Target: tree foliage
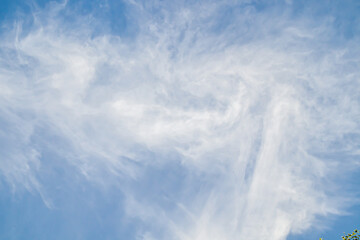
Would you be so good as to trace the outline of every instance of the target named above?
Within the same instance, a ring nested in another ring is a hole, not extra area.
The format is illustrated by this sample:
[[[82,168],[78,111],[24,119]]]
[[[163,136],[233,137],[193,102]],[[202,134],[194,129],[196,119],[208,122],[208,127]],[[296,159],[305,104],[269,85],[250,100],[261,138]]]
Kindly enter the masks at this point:
[[[360,234],[358,230],[356,229],[352,232],[354,233],[350,233],[344,236],[342,236],[342,240],[360,240]],[[320,240],[323,240],[321,237]]]

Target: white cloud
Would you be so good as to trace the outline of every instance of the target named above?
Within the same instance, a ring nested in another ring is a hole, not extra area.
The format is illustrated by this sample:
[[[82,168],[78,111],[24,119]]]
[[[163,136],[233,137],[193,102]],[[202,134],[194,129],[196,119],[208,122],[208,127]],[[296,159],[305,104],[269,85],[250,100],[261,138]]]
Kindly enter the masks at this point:
[[[353,162],[341,162],[341,156],[358,154],[358,145],[343,137],[359,134],[359,103],[357,95],[359,91],[359,69],[350,66],[358,64],[358,48],[350,39],[342,46],[332,45],[326,35],[334,31],[328,20],[317,23],[302,18],[295,20],[285,14],[259,13],[252,6],[238,8],[237,13],[221,26],[224,16],[217,15],[226,6],[222,4],[196,4],[186,7],[181,4],[176,11],[168,6],[162,9],[158,19],[149,11],[146,4],[136,3],[131,10],[141,14],[139,32],[132,42],[111,34],[91,37],[91,27],[84,28],[81,17],[73,27],[56,14],[67,5],[54,5],[50,15],[43,14],[29,33],[13,32],[2,36],[0,60],[1,116],[10,125],[2,124],[1,140],[5,142],[11,137],[10,147],[1,149],[0,171],[7,181],[14,186],[19,184],[40,191],[41,187],[35,177],[40,164],[41,146],[37,146],[31,139],[41,127],[65,140],[69,145],[59,147],[60,155],[73,164],[90,180],[107,184],[105,175],[110,173],[126,179],[138,179],[149,166],[161,166],[167,162],[178,161],[194,178],[184,179],[179,187],[183,192],[194,187],[199,179],[207,183],[191,198],[168,199],[178,206],[170,211],[154,200],[144,201],[133,196],[133,190],[121,187],[127,199],[127,215],[140,219],[151,227],[139,235],[139,239],[155,239],[158,230],[172,239],[191,240],[214,239],[285,239],[290,232],[300,232],[312,226],[315,218],[321,215],[340,213],[344,207],[324,184],[337,179],[332,174],[342,164],[351,167]],[[151,159],[140,153],[142,148],[158,156],[175,152],[180,159],[165,158]],[[343,154],[335,159],[323,156],[334,153]]]

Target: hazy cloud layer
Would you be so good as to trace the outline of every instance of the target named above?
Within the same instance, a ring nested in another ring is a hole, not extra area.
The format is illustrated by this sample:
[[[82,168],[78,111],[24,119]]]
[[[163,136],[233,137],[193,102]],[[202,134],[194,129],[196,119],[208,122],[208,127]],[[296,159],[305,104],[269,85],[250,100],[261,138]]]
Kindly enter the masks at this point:
[[[8,31],[2,32],[0,44],[0,167],[1,179],[15,191],[23,188],[40,194],[48,208],[57,208],[49,191],[53,184],[42,180],[42,166],[52,161],[43,155],[47,152],[60,157],[64,170],[71,165],[80,172],[82,177],[99,187],[118,186],[110,191],[121,191],[124,199],[122,218],[136,219],[141,222],[141,228],[135,229],[138,239],[177,239],[181,240],[236,239],[285,239],[291,233],[300,233],[312,226],[319,216],[339,214],[351,205],[349,189],[341,190],[341,198],[335,193],[347,176],[339,176],[339,168],[344,172],[359,168],[359,130],[360,54],[356,32],[350,35],[340,31],[333,13],[316,18],[306,9],[300,14],[295,13],[291,1],[264,8],[249,1],[225,1],[221,3],[206,1],[192,3],[151,1],[129,1],[124,4],[128,22],[132,22],[134,31],[130,34],[112,29],[103,17],[90,13],[80,15],[65,2],[48,4],[44,9],[34,7],[31,26],[24,27],[24,21],[7,23]]]

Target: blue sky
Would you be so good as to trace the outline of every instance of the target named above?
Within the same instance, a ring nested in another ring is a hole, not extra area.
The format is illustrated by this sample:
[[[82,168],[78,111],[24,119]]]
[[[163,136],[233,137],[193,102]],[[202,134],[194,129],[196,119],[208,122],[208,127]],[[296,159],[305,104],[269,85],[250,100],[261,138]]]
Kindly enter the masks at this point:
[[[80,239],[179,240],[270,239],[275,240],[340,239],[341,234],[359,228],[360,136],[360,1],[210,1],[69,0],[65,1],[25,0],[2,0],[0,12],[0,239]]]

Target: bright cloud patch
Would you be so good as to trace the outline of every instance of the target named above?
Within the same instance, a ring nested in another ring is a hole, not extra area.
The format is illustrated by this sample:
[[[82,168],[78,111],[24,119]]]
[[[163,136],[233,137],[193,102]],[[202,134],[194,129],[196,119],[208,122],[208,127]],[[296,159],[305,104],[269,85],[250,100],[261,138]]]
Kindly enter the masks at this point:
[[[242,3],[205,1],[196,3],[177,3],[128,1],[122,10],[136,30],[117,32],[110,28],[106,17],[90,13],[77,16],[77,9],[68,7],[70,3],[52,3],[34,11],[30,28],[19,20],[0,36],[0,176],[3,186],[9,186],[13,195],[24,190],[39,195],[49,211],[71,212],[71,205],[80,202],[97,216],[98,228],[115,232],[127,239],[223,240],[228,239],[286,239],[290,233],[300,233],[312,227],[318,217],[342,213],[350,204],[350,189],[338,190],[347,178],[338,174],[359,168],[359,132],[360,52],[356,30],[351,36],[341,31],[332,12],[316,19],[307,9],[298,15],[290,2],[271,6],[262,6],[247,1]],[[77,239],[91,239],[80,220],[74,222],[83,233]],[[89,194],[87,189],[105,189],[104,198]],[[102,205],[109,206],[112,218],[104,218]],[[71,194],[66,188],[74,189],[70,198],[60,197],[65,192]],[[59,231],[70,231],[70,226],[62,223]],[[13,236],[12,232],[4,230],[3,236]],[[100,7],[111,8],[111,2],[106,3]],[[53,176],[64,176],[64,182]],[[132,222],[131,229],[123,222]]]

